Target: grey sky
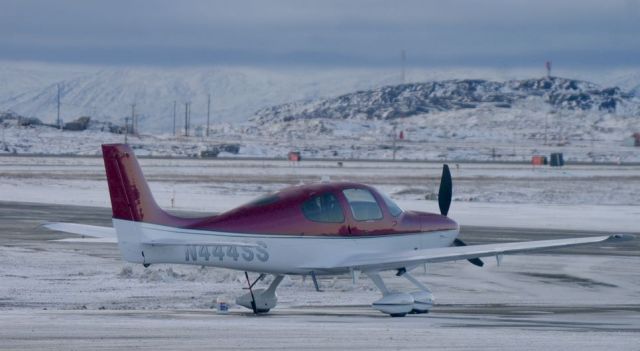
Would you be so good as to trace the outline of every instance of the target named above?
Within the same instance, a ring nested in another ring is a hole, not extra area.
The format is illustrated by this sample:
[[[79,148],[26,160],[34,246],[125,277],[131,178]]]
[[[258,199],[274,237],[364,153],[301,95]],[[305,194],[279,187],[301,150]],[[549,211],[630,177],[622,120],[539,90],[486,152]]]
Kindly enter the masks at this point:
[[[523,66],[540,65],[547,57],[565,65],[607,67],[638,66],[640,62],[640,2],[636,0],[523,1],[519,0],[467,1],[210,1],[61,0],[56,1],[0,0],[0,60],[20,60],[96,64],[159,65],[208,65],[212,64],[330,66],[377,66],[398,65],[401,49],[408,51],[408,64],[412,66],[462,65],[467,66]]]

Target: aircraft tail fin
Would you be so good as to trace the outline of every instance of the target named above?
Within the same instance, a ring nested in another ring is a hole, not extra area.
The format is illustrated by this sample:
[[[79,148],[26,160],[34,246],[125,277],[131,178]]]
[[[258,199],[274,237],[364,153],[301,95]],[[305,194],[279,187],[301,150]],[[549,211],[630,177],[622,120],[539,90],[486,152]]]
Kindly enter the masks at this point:
[[[172,216],[168,214],[159,207],[154,199],[133,151],[129,145],[125,144],[102,144],[102,150],[112,209],[114,219],[118,219],[139,222],[144,222],[160,224],[164,224]]]

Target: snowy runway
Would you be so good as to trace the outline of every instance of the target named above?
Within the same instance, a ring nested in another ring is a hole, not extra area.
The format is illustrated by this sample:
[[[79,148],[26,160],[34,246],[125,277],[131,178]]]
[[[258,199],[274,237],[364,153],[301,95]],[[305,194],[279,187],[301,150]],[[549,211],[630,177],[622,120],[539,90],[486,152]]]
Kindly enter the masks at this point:
[[[68,236],[38,227],[48,221],[64,221],[109,226],[111,214],[101,158],[53,158],[1,157],[0,162],[0,349],[170,349],[203,347],[221,349],[455,349],[524,349],[637,350],[640,338],[640,239],[617,246],[560,249],[543,254],[506,256],[500,268],[490,257],[482,269],[463,261],[429,265],[415,270],[415,276],[433,290],[437,302],[432,313],[393,319],[368,307],[380,294],[364,275],[353,284],[348,276],[319,278],[323,293],[316,292],[310,280],[287,276],[278,290],[279,304],[269,315],[257,317],[234,305],[229,315],[218,315],[213,308],[217,299],[231,301],[243,292],[245,281],[242,272],[189,266],[154,265],[148,268],[123,262],[114,244],[54,242]],[[468,244],[562,238],[618,232],[638,233],[640,182],[638,166],[575,166],[562,169],[535,169],[525,165],[464,164],[452,167],[455,189],[451,216],[462,224],[461,236]],[[287,185],[319,180],[323,175],[335,180],[364,181],[388,192],[406,209],[437,211],[436,201],[424,199],[437,191],[441,164],[357,162],[338,165],[334,162],[303,162],[295,167],[284,161],[224,160],[174,160],[142,159],[142,166],[160,206],[178,211],[219,212]],[[407,282],[386,272],[385,277],[392,289],[411,289]]]
[[[559,349],[600,350],[606,349],[615,350],[636,349],[640,338],[638,334],[638,311],[622,311],[618,310],[585,312],[524,311],[514,315],[503,315],[503,310],[488,306],[475,306],[472,313],[447,310],[427,316],[417,316],[395,319],[368,312],[366,308],[316,307],[301,311],[297,309],[281,309],[268,316],[256,317],[242,312],[221,316],[210,311],[194,310],[112,311],[9,311],[0,315],[0,338],[3,349],[19,348],[24,350],[39,349],[61,350],[76,349],[146,349],[151,350],[200,349],[237,349],[292,350],[341,349],[357,350],[388,349],[418,350],[431,349],[448,350],[491,349],[548,350]]]
[[[319,279],[324,293],[316,293],[310,281],[295,277],[286,279],[278,291],[280,303],[269,315],[255,317],[241,307],[233,306],[229,315],[218,315],[213,307],[217,298],[231,299],[244,292],[241,272],[207,268],[161,265],[145,268],[121,262],[115,246],[106,244],[66,243],[48,241],[63,236],[37,227],[43,222],[57,219],[103,225],[109,223],[110,210],[103,208],[0,202],[0,349],[120,349],[124,348],[167,349],[202,347],[221,349],[422,349],[429,347],[440,349],[579,349],[583,350],[614,349],[636,349],[640,339],[640,259],[637,240],[630,248],[586,248],[576,251],[565,249],[550,254],[507,256],[500,268],[489,258],[484,268],[475,267],[464,261],[430,265],[425,272],[418,268],[416,277],[431,287],[436,297],[436,306],[431,314],[391,318],[371,309],[368,304],[378,298],[378,292],[369,280],[361,276],[354,286],[347,276]],[[463,227],[465,241],[479,243],[504,240],[542,239],[577,236],[579,232],[530,229]],[[394,288],[408,288],[405,282],[388,274],[386,278]]]

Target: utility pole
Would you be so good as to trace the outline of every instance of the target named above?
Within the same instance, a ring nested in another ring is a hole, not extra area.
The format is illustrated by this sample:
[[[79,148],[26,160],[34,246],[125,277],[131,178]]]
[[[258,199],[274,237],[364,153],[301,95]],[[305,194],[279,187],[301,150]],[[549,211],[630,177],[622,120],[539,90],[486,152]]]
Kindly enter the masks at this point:
[[[124,143],[127,144],[128,128],[129,124],[128,120],[130,119],[127,117],[125,117],[125,130]]]
[[[131,118],[132,134],[137,134],[136,125],[135,112],[135,108],[136,104],[135,103],[131,105]]]
[[[393,159],[395,162],[396,158],[396,130],[397,126],[394,122],[393,127]]]
[[[211,98],[211,94],[208,94],[207,107],[207,120],[206,133],[206,137],[209,137],[210,121],[210,108]]]
[[[548,142],[548,122],[549,114],[552,112],[547,112],[545,115],[545,120],[544,131],[545,129],[544,136],[544,145],[546,146]]]
[[[185,136],[188,137],[188,104],[189,103],[185,102],[185,128]]]
[[[188,129],[190,130],[191,113],[191,102],[189,102],[188,105],[188,118],[187,116],[188,124]]]
[[[59,129],[62,129],[62,125],[60,117],[60,112],[61,98],[60,100],[61,95],[60,88],[60,84],[57,84],[57,124]]]
[[[174,138],[176,135],[176,110],[177,104],[176,106],[176,102],[174,99],[173,110],[173,132]]]

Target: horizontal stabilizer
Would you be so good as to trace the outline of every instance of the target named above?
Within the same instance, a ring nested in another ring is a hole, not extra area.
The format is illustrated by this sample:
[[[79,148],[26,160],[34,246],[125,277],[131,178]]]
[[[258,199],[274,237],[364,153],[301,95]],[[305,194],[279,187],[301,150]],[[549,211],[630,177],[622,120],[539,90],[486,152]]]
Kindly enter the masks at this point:
[[[54,222],[44,224],[43,227],[51,230],[75,234],[88,237],[95,238],[111,238],[116,239],[116,233],[114,227],[107,227],[90,225],[74,223]]]
[[[80,238],[68,238],[55,240],[55,241],[68,242],[118,243],[115,229],[111,227],[105,227],[74,223],[53,222],[42,225],[48,229],[63,232],[80,235]],[[176,238],[157,239],[145,241],[144,240],[139,244],[153,246],[182,246],[187,245],[210,246],[224,246],[247,247],[258,247],[259,245],[250,243],[229,241],[221,241],[207,235],[199,235],[195,239],[193,235]]]
[[[50,241],[63,242],[85,243],[109,243],[116,244],[117,242],[117,238],[110,238],[104,237],[106,238],[99,238],[91,237],[89,238],[85,237],[82,237],[78,238],[69,238],[53,240]]]

